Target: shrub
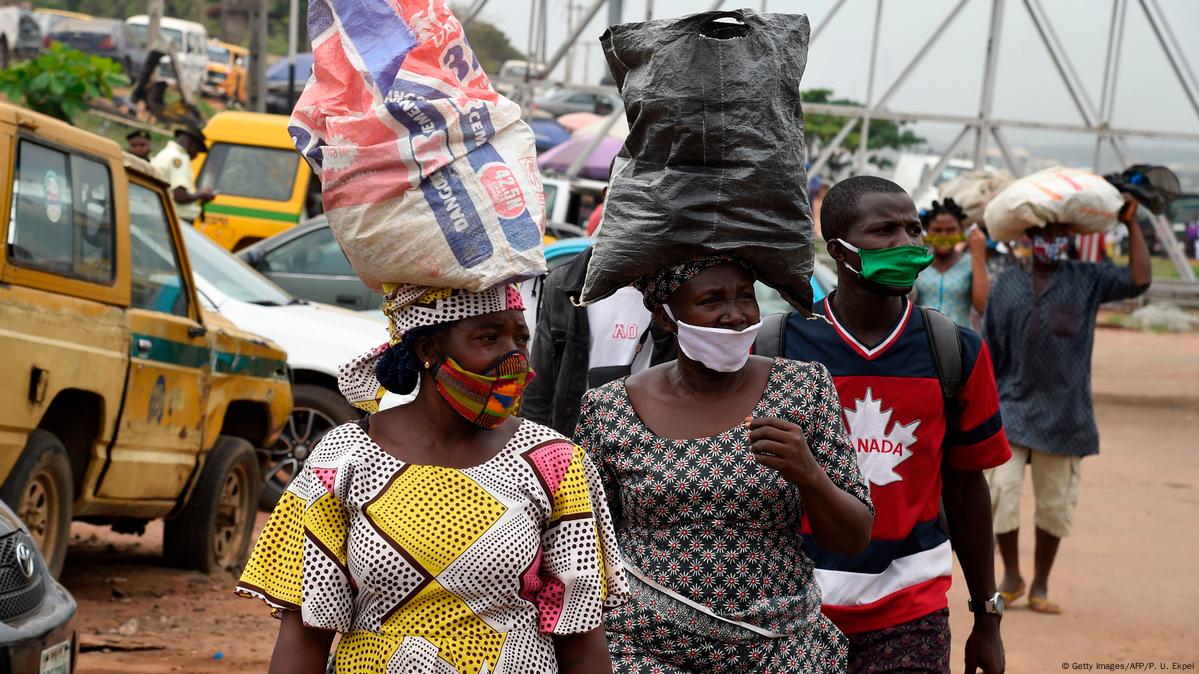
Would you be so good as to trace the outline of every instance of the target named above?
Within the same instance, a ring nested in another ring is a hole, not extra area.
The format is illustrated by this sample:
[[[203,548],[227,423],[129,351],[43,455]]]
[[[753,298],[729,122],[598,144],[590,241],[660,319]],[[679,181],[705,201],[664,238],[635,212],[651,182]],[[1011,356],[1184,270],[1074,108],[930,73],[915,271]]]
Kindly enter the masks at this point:
[[[23,101],[26,107],[71,123],[73,115],[88,108],[88,102],[96,97],[107,98],[112,96],[112,88],[128,82],[121,73],[121,67],[111,59],[88,55],[54,41],[47,50],[34,59],[19,62],[0,72],[0,91],[14,101]]]

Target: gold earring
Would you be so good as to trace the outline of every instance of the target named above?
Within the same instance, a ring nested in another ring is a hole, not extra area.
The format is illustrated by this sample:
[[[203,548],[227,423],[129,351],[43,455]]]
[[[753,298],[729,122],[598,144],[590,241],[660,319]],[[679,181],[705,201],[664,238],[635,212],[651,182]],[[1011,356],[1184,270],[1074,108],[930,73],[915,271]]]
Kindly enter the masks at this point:
[[[426,361],[424,363],[424,368],[426,369],[430,369],[430,362]]]

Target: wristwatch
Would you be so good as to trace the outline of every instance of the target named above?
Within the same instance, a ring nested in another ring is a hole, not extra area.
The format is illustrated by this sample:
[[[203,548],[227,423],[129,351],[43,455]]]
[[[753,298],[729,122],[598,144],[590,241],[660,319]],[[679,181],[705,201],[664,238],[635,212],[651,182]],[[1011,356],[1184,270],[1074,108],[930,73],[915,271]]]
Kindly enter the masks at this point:
[[[971,612],[976,614],[981,613],[1002,616],[1005,605],[1002,595],[997,591],[993,596],[986,600],[980,600],[968,599],[968,607]]]

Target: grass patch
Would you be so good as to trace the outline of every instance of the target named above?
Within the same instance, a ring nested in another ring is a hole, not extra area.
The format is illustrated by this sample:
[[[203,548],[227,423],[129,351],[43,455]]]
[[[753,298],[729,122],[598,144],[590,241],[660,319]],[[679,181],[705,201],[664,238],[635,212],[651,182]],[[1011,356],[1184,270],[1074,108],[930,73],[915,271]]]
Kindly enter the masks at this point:
[[[1181,279],[1180,275],[1172,260],[1163,257],[1151,256],[1151,263],[1152,272],[1155,279]],[[1117,256],[1112,258],[1113,262],[1119,266],[1125,267],[1129,265],[1127,256]],[[1199,261],[1195,260],[1188,260],[1189,264],[1199,277]]]

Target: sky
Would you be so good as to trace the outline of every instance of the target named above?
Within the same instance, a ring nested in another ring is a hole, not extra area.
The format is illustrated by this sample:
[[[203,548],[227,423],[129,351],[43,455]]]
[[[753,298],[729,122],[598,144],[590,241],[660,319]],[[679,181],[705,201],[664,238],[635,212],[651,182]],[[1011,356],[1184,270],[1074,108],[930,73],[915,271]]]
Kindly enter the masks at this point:
[[[958,0],[848,0],[822,29],[821,25],[837,0],[727,0],[722,8],[750,7],[758,11],[806,13],[819,37],[811,43],[803,88],[830,87],[839,96],[866,99],[871,37],[876,7],[881,1],[882,19],[874,89],[876,97],[886,90]],[[976,115],[979,110],[986,38],[992,3],[988,0],[971,0],[887,106],[898,111]],[[1128,0],[1125,32],[1112,123],[1114,127],[1199,133],[1199,115],[1188,101],[1137,0]],[[1082,122],[1021,0],[1005,0],[992,117],[1077,124]],[[1099,105],[1112,6],[1110,0],[1040,0],[1090,98]],[[1034,155],[1058,155],[1068,160],[1090,160],[1094,145],[1093,136],[1058,132],[1008,130],[1009,144],[1029,149]],[[1191,71],[1199,75],[1199,2],[1192,0],[1156,0],[1180,43]],[[490,0],[480,16],[502,28],[520,51],[527,51],[532,0]],[[575,79],[596,84],[605,68],[598,38],[608,23],[606,6],[589,25],[575,54]],[[1199,166],[1199,142],[1128,140],[1134,161],[1182,162]],[[548,50],[551,55],[567,35],[567,5],[572,1],[581,9],[589,0],[548,0]],[[655,20],[708,10],[711,0],[651,0]],[[916,129],[936,149],[943,149],[961,129],[957,125],[920,123]],[[624,0],[624,21],[645,21],[647,0]],[[565,73],[561,65],[553,75],[560,79]],[[1106,162],[1116,162],[1107,151]]]

